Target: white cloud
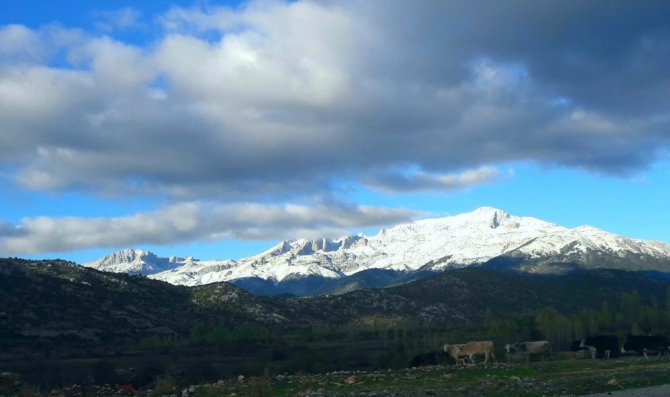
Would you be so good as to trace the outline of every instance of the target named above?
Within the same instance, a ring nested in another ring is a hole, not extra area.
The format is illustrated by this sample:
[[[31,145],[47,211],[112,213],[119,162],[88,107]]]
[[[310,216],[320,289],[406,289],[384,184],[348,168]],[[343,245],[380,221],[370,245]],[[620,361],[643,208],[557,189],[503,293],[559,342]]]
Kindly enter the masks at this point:
[[[142,18],[142,13],[137,9],[129,7],[119,9],[110,11],[100,11],[95,13],[94,16],[97,20],[95,24],[97,28],[108,33],[117,30],[122,30],[135,29],[143,27]]]
[[[427,172],[419,170],[410,171],[400,170],[391,173],[385,172],[378,174],[372,173],[366,181],[369,186],[384,191],[392,192],[397,191],[407,192],[427,190],[446,191],[456,191],[480,184],[487,183],[500,179],[502,175],[498,169],[488,166],[484,166],[479,168],[466,170],[459,173],[452,173],[444,174]]]
[[[173,33],[166,36],[156,54],[157,61],[176,89],[192,95],[192,99],[226,107],[261,108],[272,106],[309,107],[335,105],[350,86],[348,65],[356,39],[349,16],[339,10],[326,8],[309,2],[296,2],[289,5],[278,3],[263,7],[250,7],[235,15],[230,10],[214,11],[210,14],[191,10],[178,10],[188,15],[179,15],[192,24],[202,24],[201,29],[210,28],[212,24],[204,19],[222,20],[228,26],[234,18],[243,27],[229,32],[225,31],[220,40],[213,42],[182,32]],[[177,9],[173,9],[171,14],[177,14]]]
[[[39,34],[28,28],[22,25],[8,25],[0,28],[0,54],[4,54],[5,59],[10,58],[21,61],[38,61],[42,59],[46,50]],[[2,57],[0,59],[0,66],[3,62]]]
[[[80,190],[101,194],[146,195],[231,200],[278,200],[327,193],[338,180],[369,184],[395,191],[448,190],[495,181],[498,168],[517,161],[565,165],[613,175],[641,169],[653,162],[659,147],[668,148],[670,60],[670,34],[658,17],[668,5],[654,2],[657,10],[624,7],[607,11],[630,20],[626,27],[611,26],[596,3],[487,5],[494,8],[487,14],[469,2],[372,2],[258,1],[235,8],[172,8],[162,19],[164,29],[152,44],[143,48],[110,35],[105,38],[54,26],[35,29],[14,25],[0,28],[0,149],[3,171],[25,188],[53,191]],[[119,24],[129,26],[141,17],[129,12],[117,15]],[[598,52],[585,45],[585,37],[602,44]],[[578,20],[599,22],[582,26]],[[542,23],[558,17],[561,23]]]
[[[217,240],[222,238],[242,240],[269,239],[291,239],[299,237],[334,237],[347,234],[350,229],[374,226],[383,226],[413,219],[417,214],[408,210],[337,203],[319,203],[312,205],[279,205],[246,203],[232,204],[218,204],[190,202],[170,205],[152,212],[142,212],[127,216],[103,218],[67,217],[43,217],[25,218],[15,225],[0,222],[0,255],[5,256],[9,255],[64,251],[96,247],[123,247],[141,244],[168,244],[194,241]]]

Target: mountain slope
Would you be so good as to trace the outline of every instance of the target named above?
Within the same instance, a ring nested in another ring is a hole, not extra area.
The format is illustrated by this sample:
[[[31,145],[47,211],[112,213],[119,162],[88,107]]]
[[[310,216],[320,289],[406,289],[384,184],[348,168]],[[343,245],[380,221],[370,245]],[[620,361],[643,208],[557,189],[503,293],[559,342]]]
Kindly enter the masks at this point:
[[[191,286],[229,280],[240,285],[258,285],[256,292],[269,291],[274,284],[277,293],[288,292],[281,284],[291,283],[297,285],[296,280],[309,280],[310,288],[304,287],[302,293],[333,292],[314,281],[318,279],[342,280],[365,270],[379,269],[388,272],[378,280],[366,281],[368,286],[384,286],[396,282],[389,274],[405,274],[419,271],[440,271],[446,269],[503,262],[514,270],[537,273],[559,273],[576,268],[610,268],[628,270],[647,270],[670,272],[670,245],[664,243],[630,239],[587,226],[571,229],[530,217],[519,217],[491,207],[482,207],[472,212],[444,218],[423,220],[382,230],[374,236],[355,235],[333,240],[327,239],[285,241],[262,253],[238,261],[228,260],[199,261],[191,259],[164,259],[166,270],[154,272],[150,277],[172,283]],[[121,271],[126,268],[138,268],[138,261],[124,263],[122,255],[119,261],[109,260],[86,264],[100,270]],[[158,269],[155,261],[147,263]]]
[[[60,340],[59,344],[86,345],[100,345],[152,336],[170,337],[187,335],[194,325],[211,326],[225,324],[231,328],[242,324],[271,325],[297,320],[293,318],[285,318],[264,298],[255,296],[230,284],[222,283],[208,286],[208,293],[202,294],[197,290],[136,276],[103,272],[62,261],[36,261],[0,258],[0,348],[39,345],[36,341],[41,339]],[[217,306],[213,308],[207,302],[210,295],[216,295]]]
[[[39,348],[39,340],[61,341],[53,346],[72,343],[78,346],[108,344],[132,340],[148,336],[187,336],[196,324],[209,329],[222,325],[231,328],[245,324],[257,327],[270,327],[275,330],[355,323],[370,318],[388,318],[457,329],[463,329],[481,322],[488,308],[499,318],[528,313],[550,306],[563,313],[574,313],[585,308],[600,308],[605,301],[612,307],[618,307],[622,294],[636,289],[644,302],[665,300],[670,281],[646,276],[642,273],[613,270],[581,270],[562,276],[540,276],[521,273],[508,274],[481,268],[467,268],[446,272],[399,286],[381,289],[363,289],[335,296],[297,297],[257,297],[225,282],[193,287],[176,286],[150,279],[122,274],[105,273],[60,261],[31,261],[0,258],[0,348],[31,347]]]

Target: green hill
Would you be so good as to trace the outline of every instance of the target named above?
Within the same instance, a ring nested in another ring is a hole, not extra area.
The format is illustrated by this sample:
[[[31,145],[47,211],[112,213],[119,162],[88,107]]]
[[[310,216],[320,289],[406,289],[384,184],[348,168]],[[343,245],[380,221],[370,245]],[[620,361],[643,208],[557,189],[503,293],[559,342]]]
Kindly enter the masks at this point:
[[[491,337],[497,345],[536,337],[547,338],[559,349],[568,345],[571,340],[596,332],[624,334],[636,329],[640,332],[668,333],[670,324],[667,295],[670,280],[656,275],[612,270],[575,271],[562,276],[538,276],[502,272],[484,268],[470,268],[450,271],[398,286],[382,289],[364,289],[333,296],[299,297],[258,297],[230,284],[220,283],[188,288],[136,276],[101,272],[64,261],[33,261],[18,259],[0,259],[0,369],[33,375],[32,381],[50,385],[98,380],[106,382],[119,381],[122,371],[136,371],[121,380],[143,386],[162,374],[193,380],[210,380],[239,373],[322,371],[405,367],[414,355],[437,349],[443,343]]]

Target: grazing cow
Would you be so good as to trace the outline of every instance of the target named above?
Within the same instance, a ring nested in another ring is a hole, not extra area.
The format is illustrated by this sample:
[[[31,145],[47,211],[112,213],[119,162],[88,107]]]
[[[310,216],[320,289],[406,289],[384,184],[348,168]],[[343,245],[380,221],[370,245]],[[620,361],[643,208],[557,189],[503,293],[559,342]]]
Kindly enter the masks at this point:
[[[511,344],[505,346],[507,354],[510,355],[516,353],[522,353],[526,354],[527,360],[529,363],[531,359],[531,355],[542,355],[543,360],[549,360],[549,354],[551,351],[551,346],[549,342],[545,340],[545,341],[522,342]]]
[[[463,344],[457,344],[447,345],[445,344],[441,352],[454,359],[455,363],[458,365],[465,365],[467,360],[468,360],[468,356],[461,352],[461,348],[465,345]]]
[[[494,348],[494,343],[491,341],[479,341],[475,342],[470,342],[458,345],[453,345],[445,344],[443,347],[443,351],[455,359],[458,364],[461,358],[466,357],[472,362],[474,362],[473,357],[478,354],[484,354],[486,364],[490,358],[495,359]]]
[[[609,358],[613,356],[618,356],[620,349],[618,342],[618,337],[615,335],[596,335],[587,337],[581,341],[580,348],[588,349],[592,359],[599,358]]]
[[[624,353],[634,351],[648,359],[647,352],[653,351],[657,353],[659,357],[670,351],[670,348],[667,337],[663,336],[650,336],[634,335],[628,334],[626,341],[621,348],[621,353]]]

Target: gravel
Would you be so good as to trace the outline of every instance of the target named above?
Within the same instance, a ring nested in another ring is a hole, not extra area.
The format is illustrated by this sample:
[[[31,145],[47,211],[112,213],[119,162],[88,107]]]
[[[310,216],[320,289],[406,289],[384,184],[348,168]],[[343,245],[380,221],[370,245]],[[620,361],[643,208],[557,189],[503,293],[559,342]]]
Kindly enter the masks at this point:
[[[670,385],[663,385],[659,386],[649,387],[646,388],[632,389],[604,393],[590,394],[581,397],[650,397],[665,397],[670,396]]]

